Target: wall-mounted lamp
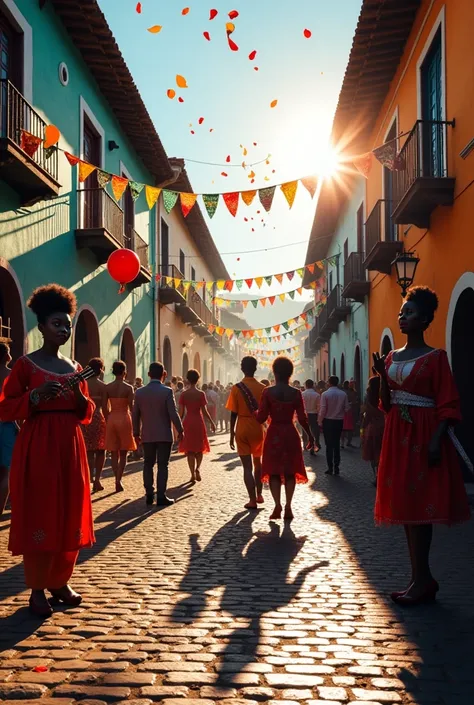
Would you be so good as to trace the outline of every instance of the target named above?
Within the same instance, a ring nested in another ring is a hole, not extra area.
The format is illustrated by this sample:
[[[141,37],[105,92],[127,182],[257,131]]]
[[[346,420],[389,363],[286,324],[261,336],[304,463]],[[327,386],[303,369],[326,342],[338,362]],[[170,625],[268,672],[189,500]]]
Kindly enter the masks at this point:
[[[397,273],[397,283],[401,288],[403,298],[406,294],[407,290],[413,283],[417,267],[420,260],[413,252],[406,252],[405,250],[397,256],[394,262]]]
[[[113,140],[109,140],[108,144],[109,150],[109,151],[113,151],[117,149],[119,149],[119,145]]]

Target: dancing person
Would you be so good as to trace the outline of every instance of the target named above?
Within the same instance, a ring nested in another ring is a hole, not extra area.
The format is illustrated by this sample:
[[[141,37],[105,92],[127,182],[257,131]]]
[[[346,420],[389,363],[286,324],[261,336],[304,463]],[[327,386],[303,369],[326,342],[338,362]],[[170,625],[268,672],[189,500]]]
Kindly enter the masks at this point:
[[[362,457],[366,462],[370,462],[374,476],[374,484],[376,487],[377,479],[378,467],[380,459],[385,422],[385,417],[383,412],[379,408],[380,380],[378,376],[369,377],[361,426],[362,434]]]
[[[19,429],[18,424],[14,421],[0,421],[0,519],[2,515],[8,500],[9,490],[9,473],[14,445]],[[11,339],[3,337],[0,340],[0,396],[2,391],[3,386],[11,372],[9,365],[12,360],[10,352],[10,347]]]
[[[299,435],[294,423],[295,412],[301,426],[307,435],[311,444],[315,444],[304,407],[301,391],[297,388],[288,384],[295,368],[289,358],[278,356],[274,362],[272,367],[275,378],[275,385],[265,389],[261,397],[259,408],[255,418],[262,424],[270,417],[270,422],[263,447],[262,482],[269,482],[275,506],[270,518],[272,520],[281,518],[282,509],[281,500],[281,484],[285,486],[286,501],[284,519],[290,522],[293,518],[292,501],[296,484],[307,483],[307,478]]]
[[[400,331],[407,336],[406,345],[384,357],[374,354],[374,366],[380,378],[380,398],[387,416],[378,473],[375,518],[378,524],[404,524],[412,571],[409,586],[404,590],[392,593],[392,599],[400,605],[411,606],[435,600],[439,587],[431,572],[429,560],[434,524],[454,524],[468,519],[470,514],[465,488],[456,452],[456,447],[470,465],[469,460],[452,432],[452,424],[461,421],[459,397],[445,350],[429,347],[425,341],[424,334],[432,322],[438,306],[438,296],[430,288],[417,286],[409,289],[399,314]]]
[[[338,388],[339,382],[339,378],[334,375],[329,378],[329,388],[321,395],[320,410],[318,420],[319,424],[323,431],[326,449],[327,470],[324,474],[333,475],[331,474],[340,475],[340,458],[341,436],[343,428],[345,414],[350,410],[350,406],[347,394],[342,390]]]
[[[349,410],[345,413],[343,421],[343,431],[341,437],[341,448],[344,449],[345,445],[349,448],[353,447],[352,441],[354,430],[354,402],[355,402],[353,390],[350,388],[350,384],[348,380],[343,382],[342,389],[347,395],[349,402]]]
[[[131,412],[133,407],[134,395],[134,387],[125,381],[127,373],[127,367],[124,361],[117,361],[113,363],[112,372],[115,377],[114,381],[106,385],[107,396],[110,406],[106,426],[106,448],[111,454],[112,469],[115,477],[115,487],[117,493],[125,490],[122,481],[129,451],[135,451],[137,447],[133,436]]]
[[[255,419],[255,413],[258,409],[261,397],[266,387],[255,379],[255,374],[257,367],[257,359],[251,356],[245,356],[241,362],[241,369],[244,375],[243,380],[232,387],[226,407],[231,413],[230,430],[230,448],[235,451],[235,443],[243,466],[244,474],[244,481],[250,501],[244,507],[248,509],[256,509],[258,504],[263,504],[261,473],[261,458],[263,450],[264,431],[263,426]]]
[[[0,404],[0,418],[5,421],[24,420],[14,448],[10,475],[11,517],[9,548],[14,556],[22,555],[26,584],[31,590],[29,604],[31,612],[40,617],[50,617],[53,611],[44,591],[49,591],[55,599],[71,606],[78,606],[83,598],[69,586],[80,548],[92,546],[94,539],[89,474],[85,443],[78,424],[91,423],[94,407],[85,382],[77,383],[76,373],[82,368],[58,351],[70,338],[73,318],[76,311],[76,299],[73,293],[55,283],[34,290],[27,304],[38,320],[38,328],[43,338],[43,347],[17,360],[6,380]]]
[[[103,381],[104,365],[104,361],[100,358],[96,357],[89,360],[88,365],[96,372],[96,377],[90,379],[88,383],[89,396],[95,404],[95,408],[91,423],[81,427],[83,434],[87,452],[90,474],[90,480],[93,485],[93,492],[103,491],[104,487],[101,483],[101,477],[105,462],[105,453],[106,421],[108,414],[108,401],[106,385]]]
[[[173,441],[172,426],[176,429],[177,438],[181,441],[183,434],[183,427],[176,406],[173,390],[163,384],[164,374],[163,364],[159,362],[152,362],[149,367],[149,384],[136,391],[133,409],[133,432],[137,445],[142,445],[144,454],[143,477],[147,506],[153,505],[155,493],[154,484],[154,468],[157,463],[156,485],[157,489],[157,506],[171,506],[175,502],[166,495],[169,471],[169,464]]]
[[[308,379],[305,383],[305,390],[302,394],[305,409],[308,419],[309,426],[311,430],[314,442],[311,446],[309,439],[306,433],[303,435],[305,447],[310,450],[311,455],[315,455],[315,447],[318,452],[321,448],[320,443],[320,430],[318,422],[318,416],[320,405],[320,395],[314,388],[314,380]]]
[[[210,448],[204,421],[205,416],[211,429],[215,432],[215,424],[209,412],[205,393],[196,388],[200,378],[198,370],[190,369],[187,374],[187,380],[189,384],[189,388],[183,392],[180,398],[179,413],[183,420],[184,434],[179,446],[179,451],[186,455],[192,483],[202,481],[200,470],[204,454],[210,452]]]

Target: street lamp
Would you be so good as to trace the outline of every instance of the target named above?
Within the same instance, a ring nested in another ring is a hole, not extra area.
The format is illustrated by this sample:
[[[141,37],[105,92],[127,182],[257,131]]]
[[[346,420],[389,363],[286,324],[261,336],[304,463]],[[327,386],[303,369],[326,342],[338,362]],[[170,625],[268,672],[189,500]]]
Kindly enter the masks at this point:
[[[397,284],[401,287],[403,298],[406,294],[407,290],[412,284],[414,280],[417,267],[420,260],[415,254],[414,252],[408,252],[404,251],[398,254],[394,262],[397,273]]]

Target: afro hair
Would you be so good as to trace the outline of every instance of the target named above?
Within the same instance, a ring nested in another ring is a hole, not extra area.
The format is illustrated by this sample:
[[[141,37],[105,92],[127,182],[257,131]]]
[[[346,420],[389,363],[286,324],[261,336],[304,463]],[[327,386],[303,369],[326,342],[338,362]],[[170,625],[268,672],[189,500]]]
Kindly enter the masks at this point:
[[[36,316],[39,323],[45,323],[47,318],[52,314],[58,312],[68,314],[73,318],[76,312],[77,306],[76,298],[74,294],[66,288],[56,284],[49,284],[35,289],[28,300],[27,305]]]
[[[430,325],[434,318],[435,313],[438,307],[438,296],[433,290],[425,286],[415,286],[408,289],[405,300],[414,303],[418,308],[423,317],[426,319],[428,325]]]

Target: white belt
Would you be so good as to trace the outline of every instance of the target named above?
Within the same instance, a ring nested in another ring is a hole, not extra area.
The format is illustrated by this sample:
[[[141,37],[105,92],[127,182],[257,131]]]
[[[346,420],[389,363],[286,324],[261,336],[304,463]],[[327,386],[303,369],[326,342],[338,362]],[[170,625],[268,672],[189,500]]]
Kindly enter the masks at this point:
[[[434,399],[416,395],[402,390],[391,390],[391,403],[400,407],[401,416],[406,422],[413,423],[408,410],[409,407],[428,408],[435,408],[436,406]],[[470,471],[474,475],[474,466],[455,434],[453,426],[449,426],[447,432],[455,448]]]

